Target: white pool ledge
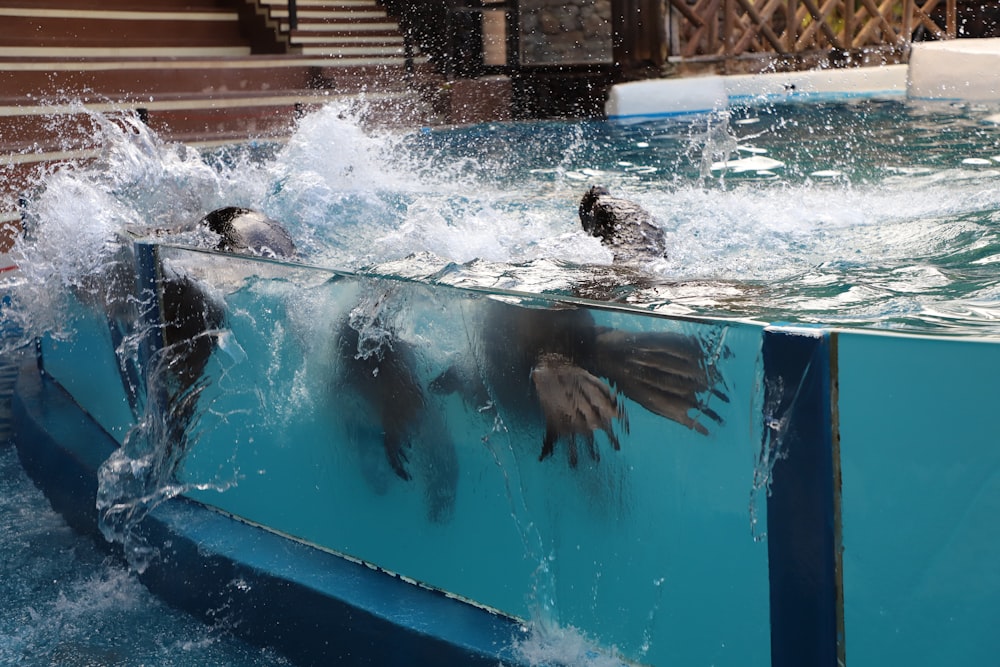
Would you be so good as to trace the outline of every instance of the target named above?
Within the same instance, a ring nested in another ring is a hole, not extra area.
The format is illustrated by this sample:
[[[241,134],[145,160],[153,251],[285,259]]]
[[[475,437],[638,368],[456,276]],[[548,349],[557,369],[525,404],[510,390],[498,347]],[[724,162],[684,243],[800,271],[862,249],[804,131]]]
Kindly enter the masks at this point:
[[[810,101],[859,98],[888,98],[955,101],[1000,101],[1000,39],[965,39],[943,42],[914,43],[909,64],[845,69],[821,69],[798,72],[656,79],[618,84],[611,89],[605,110],[609,119],[638,119],[707,112],[735,105],[797,100]]]

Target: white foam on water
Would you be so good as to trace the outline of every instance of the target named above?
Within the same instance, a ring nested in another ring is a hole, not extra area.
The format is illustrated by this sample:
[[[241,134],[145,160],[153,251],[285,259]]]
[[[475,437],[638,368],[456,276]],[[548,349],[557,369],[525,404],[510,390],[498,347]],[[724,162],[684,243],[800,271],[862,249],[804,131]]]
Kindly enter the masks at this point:
[[[625,151],[602,166],[591,161],[602,154],[578,126],[537,143],[551,142],[551,161],[515,173],[508,163],[529,147],[504,137],[502,129],[471,137],[469,150],[428,152],[411,132],[366,130],[352,109],[332,105],[304,118],[293,138],[268,161],[214,158],[207,161],[190,149],[163,143],[134,118],[94,118],[105,145],[102,159],[92,166],[64,170],[52,176],[30,202],[32,242],[19,244],[14,252],[23,271],[22,299],[33,304],[28,331],[58,329],[61,292],[86,284],[82,278],[107,262],[124,230],[141,234],[172,225],[191,224],[211,208],[235,204],[259,208],[286,223],[307,261],[350,270],[381,266],[421,254],[461,265],[476,260],[513,266],[547,259],[582,264],[610,264],[611,252],[581,230],[575,213],[582,190],[599,182],[645,206],[662,225],[670,243],[667,261],[644,267],[665,280],[747,280],[763,283],[792,280],[825,264],[850,265],[865,273],[908,258],[948,256],[957,237],[992,236],[993,230],[976,218],[1000,208],[1000,190],[989,183],[995,177],[975,158],[959,170],[928,164],[885,163],[882,177],[859,179],[852,164],[803,169],[773,138],[789,128],[802,132],[796,120],[765,127],[760,117],[731,121],[721,115],[689,122],[691,128],[620,138]],[[667,136],[685,133],[689,139],[662,156]],[[807,299],[758,304],[767,307],[808,304]],[[753,135],[737,136],[747,120],[754,120]],[[676,173],[685,164],[701,176],[690,178]]]
[[[537,625],[525,638],[515,641],[514,648],[515,654],[522,660],[533,667],[625,667],[629,664],[613,649],[609,651],[600,649],[594,641],[578,629],[571,626],[557,626],[544,629]]]
[[[719,171],[730,171],[737,174],[749,171],[753,171],[772,170],[786,166],[783,162],[759,155],[751,157],[732,160],[725,160],[712,163],[711,168],[712,172]]]
[[[41,491],[33,485],[21,468],[14,447],[0,447],[0,572],[0,665],[97,665],[189,667],[211,664],[256,667],[291,664],[280,655],[243,644],[229,636],[224,623],[210,628],[185,613],[171,609],[149,594],[136,575],[94,545],[91,537],[76,534],[50,506]]]

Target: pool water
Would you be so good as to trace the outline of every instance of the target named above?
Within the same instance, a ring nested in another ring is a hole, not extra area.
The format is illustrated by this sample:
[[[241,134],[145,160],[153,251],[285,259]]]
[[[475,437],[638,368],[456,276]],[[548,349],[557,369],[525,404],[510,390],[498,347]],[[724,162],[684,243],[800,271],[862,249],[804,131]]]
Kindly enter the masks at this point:
[[[287,146],[254,145],[216,150],[207,155],[162,143],[135,119],[95,118],[95,131],[104,135],[107,147],[98,163],[49,178],[45,190],[29,196],[36,236],[53,242],[24,249],[24,265],[35,285],[60,284],[99,265],[108,252],[108,238],[127,228],[142,234],[193,221],[212,208],[235,204],[259,208],[287,224],[306,262],[336,268],[397,274],[457,284],[576,294],[584,283],[614,284],[616,288],[581,294],[622,300],[654,311],[989,336],[997,331],[1000,194],[1000,109],[977,105],[868,100],[852,102],[755,106],[720,113],[629,124],[601,122],[508,123],[404,132],[367,129],[346,109],[330,107],[305,118]],[[639,267],[649,278],[641,284],[610,269],[611,252],[581,230],[576,212],[581,195],[594,183],[645,206],[662,224],[669,247],[667,259]],[[48,323],[59,319],[44,286],[33,293],[34,317],[49,304]]]
[[[195,240],[192,231],[177,228],[222,205],[254,206],[287,223],[306,263],[452,284],[614,298],[654,312],[818,323],[924,332],[992,336],[997,332],[1000,201],[1000,123],[993,108],[919,105],[865,100],[853,103],[756,107],[720,114],[627,125],[598,122],[497,124],[399,133],[369,130],[342,109],[329,108],[306,118],[289,144],[225,148],[205,154],[162,143],[134,119],[94,117],[107,142],[99,162],[54,175],[28,197],[31,241],[20,246],[22,272],[7,285],[14,302],[4,313],[26,332],[6,345],[12,348],[44,330],[71,337],[73,322],[65,320],[67,294],[88,294],[92,274],[110,260],[121,235],[154,233],[168,240]],[[147,594],[119,557],[70,532],[20,470],[13,448],[0,446],[0,515],[5,573],[0,584],[0,660],[33,664],[281,664],[280,658],[229,638],[224,626],[208,628],[164,606]],[[576,210],[581,193],[596,182],[643,205],[659,219],[670,242],[667,259],[634,268],[646,277],[640,281],[612,265],[609,251],[580,230]]]
[[[245,644],[228,633],[224,622],[211,628],[153,598],[110,545],[100,545],[73,532],[22,470],[15,448],[10,443],[9,408],[15,365],[8,363],[0,367],[3,395],[0,407],[0,627],[0,665],[88,667],[110,667],[231,665],[242,667],[259,667],[290,664],[281,655]]]
[[[510,243],[505,261],[533,262],[554,246],[568,262],[610,261],[603,250],[574,230],[576,201],[589,184],[599,183],[642,204],[660,220],[668,238],[668,258],[645,268],[663,282],[623,292],[628,302],[663,312],[753,317],[765,321],[791,321],[949,333],[994,334],[997,317],[1000,203],[1000,117],[994,108],[959,105],[914,105],[893,100],[743,108],[723,114],[625,125],[607,124],[478,127],[419,137],[418,145],[433,159],[453,164],[457,152],[478,165],[487,154],[491,184],[513,199],[505,216],[559,220],[563,236],[537,240],[545,249]],[[554,279],[527,274],[526,287]],[[492,266],[478,279],[489,282]],[[430,243],[425,249],[441,255]]]

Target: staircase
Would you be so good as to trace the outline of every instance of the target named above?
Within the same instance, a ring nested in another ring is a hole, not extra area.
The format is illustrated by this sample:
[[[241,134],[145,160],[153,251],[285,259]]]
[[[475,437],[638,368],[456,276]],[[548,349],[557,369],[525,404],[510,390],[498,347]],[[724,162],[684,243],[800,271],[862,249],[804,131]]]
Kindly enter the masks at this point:
[[[106,112],[140,109],[150,126],[164,139],[203,146],[257,139],[281,140],[291,133],[300,114],[339,97],[352,97],[364,90],[372,122],[426,124],[436,120],[422,91],[436,89],[437,79],[426,59],[408,53],[397,23],[371,0],[298,0],[298,27],[289,26],[287,2],[275,0],[0,0],[0,227],[17,225],[17,195],[30,189],[42,171],[94,158],[98,149],[88,116],[80,108]],[[0,232],[0,253],[9,243]]]
[[[375,0],[297,0],[297,27],[291,28],[288,4],[285,0],[256,0],[281,34],[288,36],[290,50],[305,55],[336,57],[345,60],[363,58],[372,63],[391,64],[406,56],[404,40],[397,22],[389,17]]]

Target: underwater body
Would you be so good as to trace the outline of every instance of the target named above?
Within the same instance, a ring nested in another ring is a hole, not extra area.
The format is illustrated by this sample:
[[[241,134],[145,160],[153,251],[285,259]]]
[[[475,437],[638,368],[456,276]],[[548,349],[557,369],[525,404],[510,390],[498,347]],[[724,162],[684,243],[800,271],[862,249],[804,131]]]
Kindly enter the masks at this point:
[[[102,162],[55,175],[29,200],[28,221],[33,244],[25,244],[10,315],[29,335],[50,331],[71,339],[74,327],[72,302],[103,299],[91,277],[113,263],[121,235],[205,246],[192,222],[219,206],[239,205],[263,211],[287,227],[303,264],[327,270],[321,282],[275,269],[273,281],[227,267],[216,272],[196,253],[166,248],[177,266],[206,273],[229,307],[228,329],[215,336],[223,382],[204,389],[214,407],[201,429],[222,432],[245,397],[233,388],[264,385],[268,391],[251,399],[274,429],[288,428],[282,417],[326,399],[309,392],[315,372],[338,369],[338,347],[311,350],[319,366],[295,365],[296,355],[342,325],[332,314],[346,314],[356,354],[379,352],[386,340],[441,343],[441,358],[417,358],[417,382],[429,388],[425,400],[447,406],[446,414],[480,409],[481,431],[432,439],[443,448],[432,456],[412,450],[407,461],[360,452],[332,454],[346,468],[362,471],[360,488],[375,489],[409,508],[378,539],[391,541],[419,518],[430,525],[473,524],[482,517],[454,502],[466,490],[442,461],[457,461],[463,471],[476,464],[459,445],[499,432],[475,390],[438,391],[461,361],[465,332],[474,338],[484,299],[437,297],[422,284],[569,297],[603,324],[630,324],[629,316],[593,304],[622,304],[639,311],[740,321],[748,318],[990,336],[994,325],[996,240],[998,129],[989,109],[914,107],[889,101],[749,109],[716,116],[629,125],[551,122],[391,133],[369,132],[340,109],[327,109],[307,118],[288,145],[232,148],[205,155],[160,143],[132,119],[96,119],[109,137]],[[617,538],[599,567],[579,561],[524,526],[535,517],[529,511],[552,501],[532,497],[530,479],[507,480],[530,491],[493,490],[501,499],[497,521],[510,514],[529,557],[516,567],[539,568],[529,601],[520,590],[494,602],[530,617],[577,595],[594,601],[559,621],[569,627],[600,623],[610,609],[631,604],[643,622],[617,629],[618,647],[629,658],[660,665],[664,647],[648,641],[679,612],[667,600],[678,571],[630,554],[624,563],[653,584],[648,600],[616,601],[614,591],[624,575],[612,565],[648,527],[673,515],[630,517],[635,489],[658,482],[632,473],[630,485],[614,486],[636,440],[624,437],[625,422],[613,414],[594,442],[577,441],[575,466],[569,437],[548,444],[538,413],[526,424],[497,412],[505,429],[527,429],[524,459],[551,467],[523,468],[520,451],[488,448],[493,466],[578,485],[581,521],[598,512]],[[595,182],[640,204],[663,225],[667,256],[622,268],[610,250],[581,230],[576,212],[581,195]],[[640,453],[688,467],[711,441],[712,418],[706,419],[705,432],[683,425],[663,445],[678,448]],[[749,570],[755,562],[751,475],[733,468],[723,495],[740,501],[732,523],[745,526]],[[741,370],[715,389],[711,410],[731,423],[746,408],[755,378]],[[708,357],[754,357],[753,343],[722,327],[723,339],[697,341]],[[186,479],[187,493],[240,494],[240,479]],[[632,437],[661,428],[650,412],[629,400],[627,426]],[[370,429],[377,404],[347,375],[362,419],[340,428]],[[571,640],[537,664],[578,664]],[[244,356],[266,360],[255,383],[241,383]],[[277,330],[272,346],[251,350],[246,333]],[[260,469],[295,476],[304,468],[261,458]],[[411,319],[406,311],[422,299],[439,318]],[[674,526],[671,535],[697,540],[698,526]],[[696,503],[674,488],[671,502],[688,510]],[[374,277],[357,283],[335,277],[338,270]],[[351,489],[333,490],[331,507],[347,502]],[[718,652],[746,664],[738,643]],[[748,623],[747,636],[758,636],[767,614]],[[449,427],[422,419],[418,427],[437,434]],[[314,424],[301,438],[334,427]],[[379,283],[380,276],[404,277],[404,282]],[[157,640],[173,656],[178,644]],[[844,156],[844,137],[854,157]]]

